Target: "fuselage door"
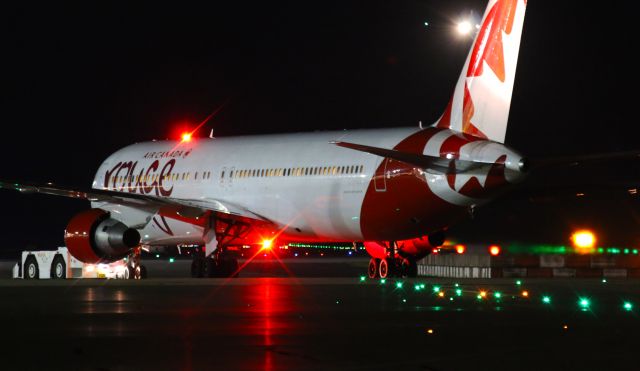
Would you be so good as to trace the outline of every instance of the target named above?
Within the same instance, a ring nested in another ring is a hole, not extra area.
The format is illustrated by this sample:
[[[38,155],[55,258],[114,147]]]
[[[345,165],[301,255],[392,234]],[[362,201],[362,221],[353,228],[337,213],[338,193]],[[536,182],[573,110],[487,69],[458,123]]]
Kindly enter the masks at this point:
[[[387,168],[388,158],[383,158],[381,165],[378,166],[374,175],[374,184],[376,192],[385,192],[387,188],[386,182],[387,174]]]

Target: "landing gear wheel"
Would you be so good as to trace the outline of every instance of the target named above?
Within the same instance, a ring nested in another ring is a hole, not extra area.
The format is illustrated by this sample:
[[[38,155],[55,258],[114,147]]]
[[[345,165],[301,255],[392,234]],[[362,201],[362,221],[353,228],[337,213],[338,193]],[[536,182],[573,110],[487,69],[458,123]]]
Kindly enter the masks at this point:
[[[379,275],[379,277],[385,279],[389,277],[390,275],[390,260],[385,258],[385,259],[380,260],[378,271]]]
[[[137,266],[133,269],[134,273],[133,278],[134,279],[138,280],[142,278],[142,270],[141,265],[135,265]]]
[[[369,262],[368,269],[368,276],[370,279],[374,279],[379,277],[379,262],[380,260],[375,258],[371,258]]]
[[[228,259],[228,272],[230,272],[226,275],[230,277],[237,278],[239,275],[239,265],[237,259],[233,258],[229,258],[231,259]]]
[[[191,266],[191,276],[194,278],[202,278],[204,275],[204,259],[200,257],[195,257],[194,255]]]
[[[146,266],[142,265],[139,265],[140,273],[140,279],[146,279],[148,276]]]
[[[63,257],[60,255],[56,255],[53,260],[52,263],[50,273],[50,278],[55,279],[65,279],[66,277],[66,264]]]
[[[415,260],[405,258],[402,262],[402,272],[406,277],[413,278],[417,277],[417,264]]]
[[[134,279],[135,277],[135,269],[129,265],[127,265],[125,270],[124,273],[124,279]]]
[[[217,277],[221,277],[222,275],[222,267],[219,260],[214,258],[215,257],[211,256],[207,258],[206,257],[204,264],[204,272],[206,277],[212,278]]]
[[[23,273],[24,279],[39,279],[39,268],[36,260],[33,256],[29,256],[26,260],[23,269]]]

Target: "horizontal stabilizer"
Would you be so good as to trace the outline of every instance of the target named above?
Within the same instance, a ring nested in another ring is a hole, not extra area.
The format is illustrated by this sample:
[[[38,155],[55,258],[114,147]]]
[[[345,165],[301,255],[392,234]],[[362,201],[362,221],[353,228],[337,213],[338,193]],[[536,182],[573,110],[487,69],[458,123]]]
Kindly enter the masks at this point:
[[[399,161],[422,168],[426,171],[444,174],[461,173],[485,165],[491,165],[495,162],[460,160],[453,158],[439,157],[421,154],[410,153],[401,151],[339,141],[329,142],[338,146],[372,154],[383,157]]]

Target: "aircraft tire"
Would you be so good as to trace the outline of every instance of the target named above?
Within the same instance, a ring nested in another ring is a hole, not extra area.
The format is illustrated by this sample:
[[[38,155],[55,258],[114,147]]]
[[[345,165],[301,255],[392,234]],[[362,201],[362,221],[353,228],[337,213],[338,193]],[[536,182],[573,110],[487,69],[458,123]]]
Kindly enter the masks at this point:
[[[194,257],[192,261],[191,268],[191,276],[194,278],[202,278],[204,275],[204,259],[203,259],[199,257]]]
[[[377,259],[372,257],[369,262],[368,269],[368,277],[371,279],[379,278],[379,269],[380,259]]]
[[[384,258],[386,259],[381,259],[379,264],[378,271],[379,277],[385,279],[391,276],[392,275],[391,268],[391,263],[390,259]]]

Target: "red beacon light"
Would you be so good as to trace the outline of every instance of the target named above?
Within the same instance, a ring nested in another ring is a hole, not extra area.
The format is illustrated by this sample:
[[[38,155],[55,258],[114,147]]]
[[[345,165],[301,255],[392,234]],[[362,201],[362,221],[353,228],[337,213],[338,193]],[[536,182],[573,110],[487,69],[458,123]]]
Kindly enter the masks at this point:
[[[192,139],[192,134],[188,132],[186,132],[181,135],[182,141],[183,142],[190,142]]]
[[[497,256],[501,253],[501,249],[500,247],[496,245],[493,245],[489,247],[489,252],[491,256]]]

